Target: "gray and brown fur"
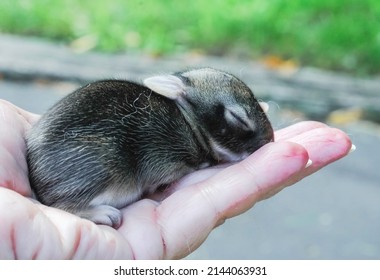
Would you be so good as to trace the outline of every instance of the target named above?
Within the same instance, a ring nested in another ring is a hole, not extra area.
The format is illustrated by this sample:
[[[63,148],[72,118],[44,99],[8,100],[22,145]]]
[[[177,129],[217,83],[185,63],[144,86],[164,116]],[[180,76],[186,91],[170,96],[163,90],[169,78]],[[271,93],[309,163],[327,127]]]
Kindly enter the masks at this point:
[[[239,161],[273,139],[273,130],[265,114],[251,91],[242,81],[227,73],[209,68],[202,68],[173,74],[156,76],[146,79],[144,85],[122,80],[105,80],[88,84],[65,97],[44,114],[31,130],[27,138],[28,161],[31,185],[38,199],[44,204],[62,209],[98,223],[118,227],[122,221],[119,209],[139,199],[145,194],[153,193],[159,186],[169,184],[194,170],[224,162]]]

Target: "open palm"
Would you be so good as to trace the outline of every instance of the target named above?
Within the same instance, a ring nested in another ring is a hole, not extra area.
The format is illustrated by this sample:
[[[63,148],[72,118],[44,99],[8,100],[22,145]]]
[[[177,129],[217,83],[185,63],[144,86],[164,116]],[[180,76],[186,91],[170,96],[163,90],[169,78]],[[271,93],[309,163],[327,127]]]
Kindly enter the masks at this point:
[[[107,226],[98,225],[58,209],[45,206],[32,199],[25,156],[26,151],[25,134],[39,116],[25,111],[8,102],[0,100],[0,258],[43,259],[170,259],[181,258],[189,254],[201,245],[211,231],[227,219],[245,212],[257,202],[273,195],[285,187],[291,185],[328,164],[346,155],[351,147],[350,139],[341,131],[317,122],[302,122],[275,132],[276,142],[268,144],[240,163],[201,170],[186,176],[167,190],[148,198],[143,199],[123,209],[123,224],[116,230]],[[304,168],[310,158],[313,162],[311,166]]]

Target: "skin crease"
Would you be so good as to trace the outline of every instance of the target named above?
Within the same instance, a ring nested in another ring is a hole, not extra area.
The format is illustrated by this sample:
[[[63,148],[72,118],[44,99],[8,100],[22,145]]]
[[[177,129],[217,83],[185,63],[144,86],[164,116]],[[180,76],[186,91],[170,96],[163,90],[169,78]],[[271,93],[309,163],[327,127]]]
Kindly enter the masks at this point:
[[[186,176],[167,190],[137,202],[123,209],[123,223],[118,230],[105,226],[96,225],[91,222],[60,210],[44,206],[32,199],[27,174],[24,135],[39,116],[25,111],[8,102],[0,100],[0,259],[176,259],[184,257],[199,247],[213,229],[227,219],[243,213],[259,201],[268,198],[288,186],[315,172],[328,164],[345,156],[351,148],[351,141],[345,133],[317,122],[301,122],[275,132],[276,142],[268,144],[240,163],[201,170]],[[305,166],[309,158],[314,162],[307,169]],[[271,174],[266,177],[261,174]]]

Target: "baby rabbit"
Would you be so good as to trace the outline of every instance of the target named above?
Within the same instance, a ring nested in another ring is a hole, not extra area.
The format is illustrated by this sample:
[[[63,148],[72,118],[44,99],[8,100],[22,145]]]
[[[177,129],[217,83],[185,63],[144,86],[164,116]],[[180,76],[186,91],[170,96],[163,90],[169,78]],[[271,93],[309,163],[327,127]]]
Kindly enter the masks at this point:
[[[121,214],[120,209],[153,192],[160,186],[168,184],[195,170],[220,163],[240,161],[274,138],[271,125],[266,115],[251,91],[242,81],[230,74],[209,68],[201,68],[173,74],[150,77],[143,81],[144,85],[122,80],[107,80],[91,83],[69,94],[47,111],[33,127],[27,137],[27,155],[30,182],[36,196],[43,204],[62,209],[97,223],[117,227],[121,224]]]

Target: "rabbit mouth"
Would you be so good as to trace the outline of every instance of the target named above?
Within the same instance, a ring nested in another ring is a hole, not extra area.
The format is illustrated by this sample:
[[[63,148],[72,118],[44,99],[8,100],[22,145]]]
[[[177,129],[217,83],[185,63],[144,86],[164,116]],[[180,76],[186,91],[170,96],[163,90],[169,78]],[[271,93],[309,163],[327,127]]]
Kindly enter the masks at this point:
[[[213,141],[210,143],[213,151],[213,153],[216,159],[219,163],[236,162],[238,162],[248,157],[249,153],[248,152],[236,153],[231,151],[227,148],[223,147],[217,143]]]

